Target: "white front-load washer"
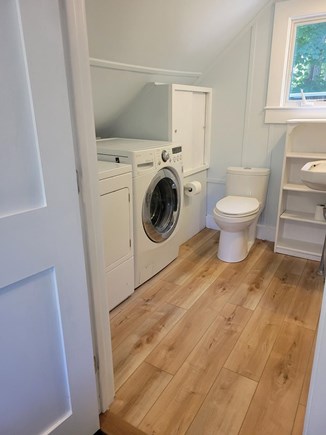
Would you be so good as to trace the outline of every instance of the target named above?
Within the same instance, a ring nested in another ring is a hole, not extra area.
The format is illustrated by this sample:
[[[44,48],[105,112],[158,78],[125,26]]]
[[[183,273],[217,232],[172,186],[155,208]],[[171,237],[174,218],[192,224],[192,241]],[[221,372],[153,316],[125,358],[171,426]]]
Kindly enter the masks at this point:
[[[170,142],[115,138],[111,139],[101,139],[97,141],[97,147],[98,159],[116,162],[131,164],[133,177],[133,204],[135,275],[135,287],[137,287],[164,268],[178,256],[180,242],[179,241],[180,214],[182,209],[183,193],[183,173],[182,148]]]

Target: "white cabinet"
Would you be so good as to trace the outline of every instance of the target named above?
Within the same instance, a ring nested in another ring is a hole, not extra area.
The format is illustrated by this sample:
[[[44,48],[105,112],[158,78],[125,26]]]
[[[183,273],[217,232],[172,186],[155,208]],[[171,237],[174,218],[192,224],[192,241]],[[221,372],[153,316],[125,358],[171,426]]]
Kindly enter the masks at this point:
[[[170,113],[171,121],[171,126],[169,130],[169,139],[181,145],[183,150],[184,172],[188,175],[199,169],[208,168],[209,163],[210,127],[210,111],[211,89],[205,88],[176,85],[170,85],[171,97]]]
[[[193,86],[173,84],[148,83],[125,111],[120,115],[111,131],[111,136],[132,138],[166,140],[180,144],[183,149],[184,172],[186,176],[208,168],[209,162],[212,90],[209,88]]]
[[[326,221],[315,220],[315,211],[317,204],[326,204],[326,192],[313,190],[305,186],[300,179],[300,170],[304,164],[310,161],[326,159],[326,120],[290,120],[287,124],[286,142],[285,147],[282,178],[280,192],[275,245],[275,252],[316,260],[320,260],[326,229]]]

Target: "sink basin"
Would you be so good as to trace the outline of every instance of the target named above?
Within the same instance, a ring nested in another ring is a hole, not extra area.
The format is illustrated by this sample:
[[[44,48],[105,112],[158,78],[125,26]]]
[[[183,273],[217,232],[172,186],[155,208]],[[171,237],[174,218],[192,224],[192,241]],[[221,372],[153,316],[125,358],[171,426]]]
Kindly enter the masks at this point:
[[[326,191],[326,160],[322,160],[316,161],[306,163],[301,169],[300,174],[301,172],[301,179],[303,183],[307,186],[312,189]]]

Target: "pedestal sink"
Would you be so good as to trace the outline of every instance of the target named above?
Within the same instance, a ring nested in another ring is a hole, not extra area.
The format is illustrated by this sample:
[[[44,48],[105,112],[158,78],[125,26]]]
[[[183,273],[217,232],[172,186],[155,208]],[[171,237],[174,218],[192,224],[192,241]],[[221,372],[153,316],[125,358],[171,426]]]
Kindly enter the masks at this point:
[[[326,160],[315,161],[306,163],[301,169],[301,179],[304,184],[312,189],[326,191]]]

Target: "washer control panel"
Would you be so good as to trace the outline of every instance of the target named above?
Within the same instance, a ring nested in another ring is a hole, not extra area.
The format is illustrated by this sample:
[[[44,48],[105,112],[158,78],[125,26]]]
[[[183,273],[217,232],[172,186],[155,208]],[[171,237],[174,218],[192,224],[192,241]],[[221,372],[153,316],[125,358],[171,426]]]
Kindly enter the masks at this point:
[[[182,163],[182,147],[180,146],[174,146],[176,147],[172,147],[172,156],[171,158],[173,163],[181,161]]]
[[[105,148],[105,143],[102,147],[98,147],[98,156],[99,160],[104,160],[119,163],[131,164],[133,169],[133,176],[137,176],[148,172],[170,166],[175,167],[177,171],[183,172],[182,147],[177,145],[167,143],[162,146],[138,150],[122,149],[111,149],[114,147],[109,147]]]
[[[163,166],[168,166],[172,164],[181,164],[182,166],[182,147],[180,146],[172,146],[159,150],[158,148],[156,155],[156,159],[158,167]]]

